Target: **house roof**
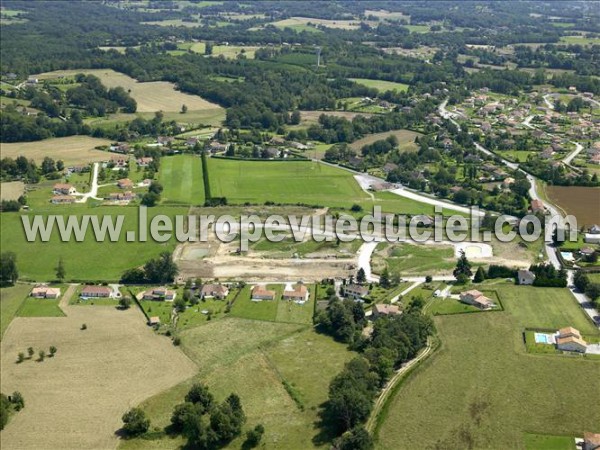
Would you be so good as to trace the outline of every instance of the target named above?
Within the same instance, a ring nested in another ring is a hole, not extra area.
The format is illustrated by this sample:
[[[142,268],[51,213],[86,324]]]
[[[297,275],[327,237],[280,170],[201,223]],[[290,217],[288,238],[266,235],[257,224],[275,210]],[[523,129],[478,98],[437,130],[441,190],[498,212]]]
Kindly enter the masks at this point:
[[[302,284],[297,284],[293,290],[285,290],[283,294],[284,296],[291,297],[298,297],[305,298],[308,291],[306,287]]]
[[[228,288],[225,286],[221,284],[206,284],[202,286],[201,293],[204,294],[209,294],[214,292],[217,293],[224,295],[228,292]]]
[[[152,316],[151,318],[150,316],[149,323],[152,324],[160,324],[160,318],[157,316]]]
[[[73,186],[73,185],[65,183],[56,183],[53,188],[55,190],[69,190],[74,187]]]
[[[93,294],[106,293],[110,294],[112,291],[112,289],[106,286],[105,286],[86,285],[83,289],[81,293],[82,295],[87,294]]]
[[[574,336],[570,336],[568,337],[560,338],[560,337],[556,340],[557,344],[561,345],[571,343],[576,343],[585,347],[587,346],[587,343],[582,339]]]
[[[275,291],[266,289],[266,288],[257,285],[253,287],[252,292],[252,296],[266,296],[275,297],[276,294]]]
[[[584,432],[583,436],[585,444],[590,445],[594,448],[593,446],[600,446],[600,433]]]
[[[370,292],[369,291],[368,287],[355,284],[351,284],[351,285],[346,286],[345,291],[348,292],[357,293],[361,295],[366,295]]]
[[[544,207],[544,205],[542,201],[538,199],[536,199],[531,201],[531,207],[535,209],[543,209]]]
[[[570,327],[565,327],[558,330],[559,336],[567,336],[571,335],[580,336],[580,334],[579,330],[569,326]]]
[[[530,271],[525,269],[522,269],[518,271],[518,277],[520,278],[524,278],[533,280],[535,279],[535,275],[534,273]]]

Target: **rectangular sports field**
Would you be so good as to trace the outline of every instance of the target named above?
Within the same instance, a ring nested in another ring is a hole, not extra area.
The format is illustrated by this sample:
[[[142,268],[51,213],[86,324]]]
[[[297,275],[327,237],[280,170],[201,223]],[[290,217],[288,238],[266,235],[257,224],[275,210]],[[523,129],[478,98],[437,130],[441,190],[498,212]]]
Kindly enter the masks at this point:
[[[494,286],[502,301],[505,311],[438,316],[434,319],[442,346],[402,384],[385,411],[377,435],[379,449],[417,448],[531,448],[527,434],[580,436],[583,430],[596,430],[600,420],[600,403],[589,400],[599,392],[590,380],[597,380],[600,369],[600,361],[586,358],[527,354],[523,340],[523,332],[526,327],[558,328],[571,325],[586,333],[598,333],[567,289],[524,287],[501,283]],[[561,411],[581,411],[581,405],[586,405],[585,413],[557,414],[557,404]],[[405,447],[397,443],[411,443]]]
[[[204,192],[201,160],[198,156],[188,155],[178,155],[162,158],[160,162],[159,181],[162,185],[164,189],[161,195],[162,203],[171,204],[200,205],[204,203]]]

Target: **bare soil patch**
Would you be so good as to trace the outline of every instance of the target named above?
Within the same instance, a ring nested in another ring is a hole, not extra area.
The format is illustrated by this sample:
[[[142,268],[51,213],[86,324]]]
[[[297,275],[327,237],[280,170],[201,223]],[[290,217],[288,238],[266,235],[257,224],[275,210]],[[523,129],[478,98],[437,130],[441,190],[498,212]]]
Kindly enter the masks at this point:
[[[600,224],[600,188],[576,186],[546,186],[546,192],[550,200],[569,214],[574,215],[577,219],[578,226],[590,226],[596,224]]]
[[[0,200],[17,200],[25,191],[25,184],[19,180],[14,182],[9,182],[1,183],[0,188]]]

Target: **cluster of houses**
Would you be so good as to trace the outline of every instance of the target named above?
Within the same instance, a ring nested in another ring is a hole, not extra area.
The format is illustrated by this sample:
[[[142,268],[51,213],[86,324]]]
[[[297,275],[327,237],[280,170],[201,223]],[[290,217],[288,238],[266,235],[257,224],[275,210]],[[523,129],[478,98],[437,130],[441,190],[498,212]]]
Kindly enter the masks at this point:
[[[309,298],[310,293],[307,287],[302,283],[300,282],[293,286],[287,285],[282,294],[282,300],[292,301],[298,304],[304,304]],[[251,291],[251,301],[258,302],[265,300],[276,300],[277,292],[261,285],[255,285]]]

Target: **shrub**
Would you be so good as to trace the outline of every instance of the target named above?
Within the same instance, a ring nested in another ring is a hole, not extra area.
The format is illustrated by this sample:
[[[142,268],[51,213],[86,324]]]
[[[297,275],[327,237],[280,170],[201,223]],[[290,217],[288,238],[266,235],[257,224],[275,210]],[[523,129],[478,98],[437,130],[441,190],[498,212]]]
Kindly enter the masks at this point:
[[[128,411],[122,416],[122,420],[124,424],[122,429],[129,437],[138,436],[144,433],[149,429],[150,425],[150,420],[146,418],[144,411],[139,408],[133,408]]]
[[[58,349],[54,346],[50,346],[49,351],[49,356],[52,357],[56,354],[57,350]]]

